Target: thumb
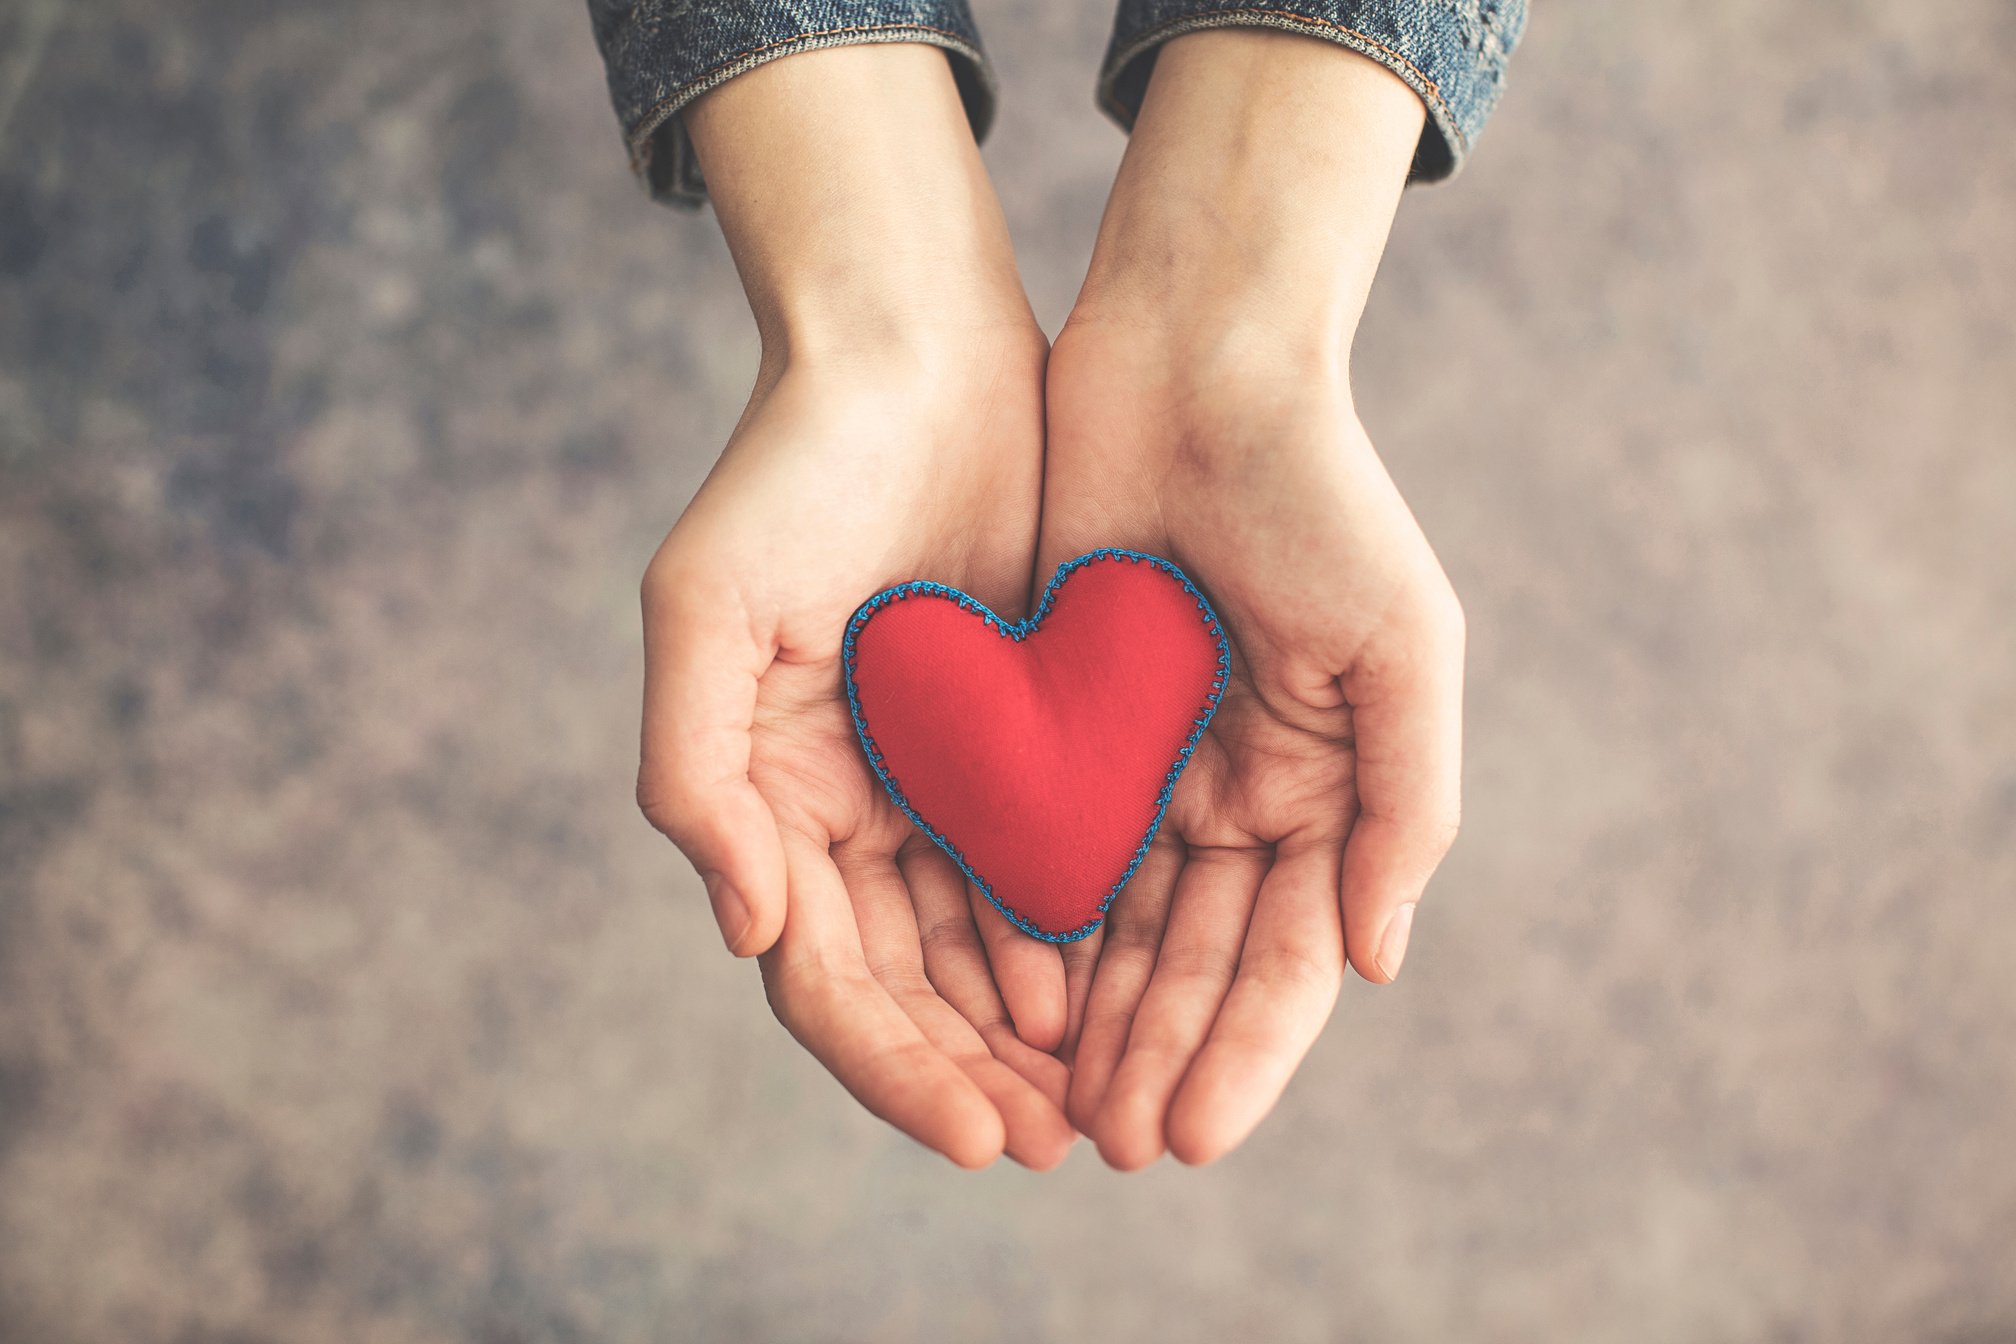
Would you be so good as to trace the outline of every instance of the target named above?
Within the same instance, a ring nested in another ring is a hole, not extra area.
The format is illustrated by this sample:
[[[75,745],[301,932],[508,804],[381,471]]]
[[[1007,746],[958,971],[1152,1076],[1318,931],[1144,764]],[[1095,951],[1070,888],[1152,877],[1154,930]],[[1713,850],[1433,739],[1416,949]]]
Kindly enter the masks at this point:
[[[1459,821],[1463,637],[1461,617],[1452,597],[1446,605],[1451,613],[1416,636],[1393,676],[1361,676],[1345,681],[1345,694],[1352,707],[1359,809],[1346,843],[1341,892],[1346,946],[1351,965],[1368,981],[1387,984],[1397,976],[1409,942],[1414,911],[1430,878],[1455,838]]]
[[[701,875],[727,948],[740,957],[767,952],[782,931],[785,909],[784,856],[773,812],[750,780],[751,737],[759,679],[773,656],[757,642],[732,597],[721,588],[647,576],[643,597],[645,679],[638,803],[651,824],[679,847]]]

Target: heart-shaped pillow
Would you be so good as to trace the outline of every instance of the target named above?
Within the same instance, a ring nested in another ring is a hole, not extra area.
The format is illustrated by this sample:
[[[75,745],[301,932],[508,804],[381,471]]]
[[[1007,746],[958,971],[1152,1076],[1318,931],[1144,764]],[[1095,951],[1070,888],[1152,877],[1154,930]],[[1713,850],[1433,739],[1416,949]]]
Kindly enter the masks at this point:
[[[1016,926],[1039,938],[1064,943],[1091,934],[1145,855],[1179,776],[1216,708],[1229,671],[1229,651],[1220,623],[1202,593],[1167,559],[1104,548],[1061,565],[1029,620],[1009,623],[960,590],[929,582],[910,582],[878,593],[856,611],[842,645],[848,696],[862,747],[893,800]]]

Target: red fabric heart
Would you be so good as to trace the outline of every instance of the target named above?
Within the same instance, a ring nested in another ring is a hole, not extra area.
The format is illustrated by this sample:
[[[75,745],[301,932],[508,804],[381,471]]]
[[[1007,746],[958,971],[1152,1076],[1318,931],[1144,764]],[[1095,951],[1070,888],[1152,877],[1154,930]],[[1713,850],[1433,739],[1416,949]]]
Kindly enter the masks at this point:
[[[1091,933],[1145,854],[1178,777],[1221,696],[1230,660],[1221,626],[1208,603],[1175,565],[1157,557],[1108,548],[1061,565],[1035,614],[1026,622],[1008,623],[959,590],[928,582],[903,584],[870,598],[851,620],[843,647],[848,693],[861,743],[891,796],[1013,923],[1037,937],[1064,943]]]

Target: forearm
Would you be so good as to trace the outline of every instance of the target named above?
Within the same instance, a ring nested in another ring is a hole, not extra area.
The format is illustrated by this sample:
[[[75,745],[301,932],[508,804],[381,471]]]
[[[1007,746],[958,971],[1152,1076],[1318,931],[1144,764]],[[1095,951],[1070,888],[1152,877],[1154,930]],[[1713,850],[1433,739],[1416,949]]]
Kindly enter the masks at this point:
[[[764,341],[766,362],[830,355],[992,328],[1035,327],[1015,271],[1006,226],[972,138],[944,53],[921,45],[863,45],[811,51],[762,65],[697,100],[686,114],[687,125]]]
[[[1424,120],[1420,99],[1388,70],[1348,50],[1306,37],[1257,29],[1219,29],[1174,38],[1163,49],[1113,191],[1074,321],[1124,320],[1213,331],[1220,340],[1248,331],[1342,361],[1377,267]]]

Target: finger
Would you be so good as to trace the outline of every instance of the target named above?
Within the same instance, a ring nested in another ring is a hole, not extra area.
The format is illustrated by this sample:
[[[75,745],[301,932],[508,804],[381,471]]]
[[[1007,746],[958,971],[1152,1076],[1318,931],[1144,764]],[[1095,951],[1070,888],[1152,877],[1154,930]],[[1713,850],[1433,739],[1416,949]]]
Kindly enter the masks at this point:
[[[907,847],[898,854],[898,868],[910,892],[926,976],[939,995],[975,1029],[993,1054],[1036,1086],[1062,1110],[1068,1093],[1069,1070],[1061,1061],[1028,1045],[1018,1037],[993,977],[968,898],[967,879],[942,851],[928,845]]]
[[[981,934],[992,972],[1020,1039],[1044,1053],[1056,1050],[1062,1042],[1067,1018],[1063,964],[1057,945],[1025,933],[1009,921],[976,886],[969,891],[971,917]]]
[[[783,926],[786,902],[784,857],[774,814],[749,779],[752,728],[759,679],[772,658],[730,609],[712,603],[698,604],[674,581],[647,576],[644,593],[645,679],[641,761],[637,789],[639,805],[653,825],[677,844],[701,875],[725,943],[736,956],[756,955],[772,946]]]
[[[1179,878],[1154,970],[1133,1022],[1127,1044],[1090,1131],[1105,1161],[1120,1170],[1134,1170],[1153,1162],[1166,1148],[1165,1121],[1171,1100],[1197,1051],[1203,1044],[1235,975],[1258,889],[1271,857],[1267,850],[1191,849]]]
[[[1345,964],[1338,907],[1334,899],[1340,859],[1333,845],[1281,850],[1261,886],[1235,981],[1169,1109],[1166,1130],[1170,1149],[1179,1160],[1193,1164],[1212,1161],[1242,1143],[1272,1107],[1327,1021],[1340,988]]]
[[[1456,836],[1459,821],[1463,640],[1461,616],[1450,597],[1451,615],[1429,622],[1410,653],[1394,662],[1362,670],[1344,682],[1344,692],[1352,707],[1359,811],[1345,849],[1341,895],[1345,941],[1351,965],[1368,981],[1387,984],[1397,976],[1406,952],[1416,907],[1429,880]]]
[[[1059,1105],[991,1052],[976,1029],[936,992],[926,976],[911,895],[892,857],[843,846],[835,851],[835,863],[853,905],[863,953],[870,972],[936,1048],[968,1074],[995,1107],[1005,1127],[1004,1149],[1012,1159],[1038,1170],[1048,1170],[1063,1160],[1076,1138]]]
[[[1184,854],[1182,843],[1166,834],[1155,841],[1138,871],[1110,908],[1100,933],[1099,953],[1073,1055],[1068,1114],[1080,1132],[1090,1133],[1112,1076],[1124,1052],[1135,1015],[1152,974]]]
[[[1066,1026],[1064,1038],[1055,1054],[1068,1065],[1074,1064],[1084,1022],[1085,1012],[1096,973],[1105,931],[1104,923],[1084,938],[1060,947],[1060,954],[1065,978]]]
[[[765,987],[780,1022],[871,1112],[964,1168],[985,1167],[1004,1150],[1006,1127],[996,1107],[971,1077],[936,1047],[869,972],[845,887],[824,845],[794,834],[785,847],[791,915],[779,940],[762,958]]]

